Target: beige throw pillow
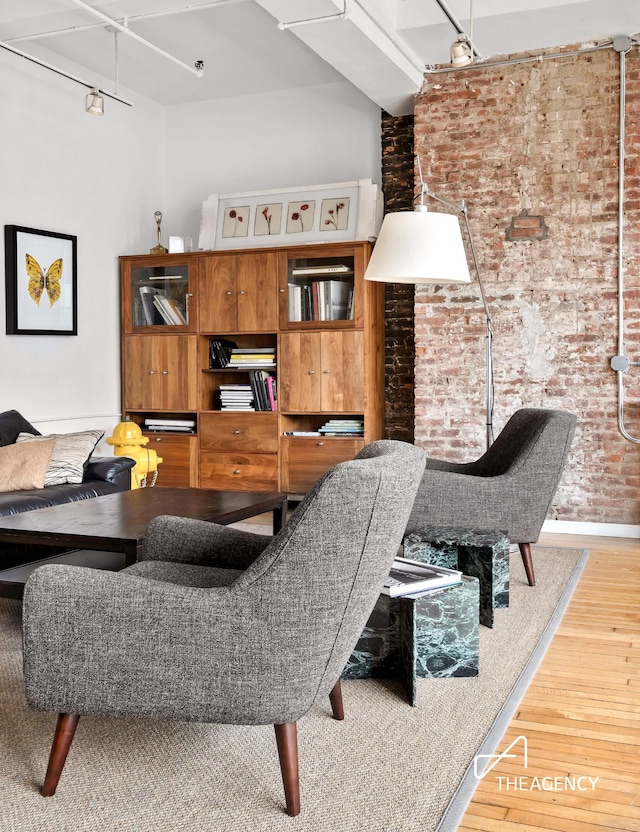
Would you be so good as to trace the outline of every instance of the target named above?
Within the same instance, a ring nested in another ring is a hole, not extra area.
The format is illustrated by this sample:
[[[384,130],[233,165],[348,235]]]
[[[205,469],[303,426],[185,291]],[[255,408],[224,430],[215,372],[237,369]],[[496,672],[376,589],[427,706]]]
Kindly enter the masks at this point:
[[[20,433],[16,441],[20,443],[27,441],[35,441],[40,442],[44,439],[55,439],[55,445],[48,466],[44,482],[45,487],[67,483],[81,483],[83,479],[84,465],[92,453],[99,440],[103,436],[104,431],[96,429],[67,434],[55,434],[41,438],[29,433]]]
[[[47,469],[56,441],[53,437],[44,441],[8,445],[0,448],[0,492],[7,492],[21,490],[30,490],[43,488]]]

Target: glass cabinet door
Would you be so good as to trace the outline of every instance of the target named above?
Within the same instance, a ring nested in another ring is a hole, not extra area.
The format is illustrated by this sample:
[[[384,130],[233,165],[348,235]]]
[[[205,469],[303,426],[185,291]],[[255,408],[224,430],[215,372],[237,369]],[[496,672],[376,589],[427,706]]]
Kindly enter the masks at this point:
[[[319,323],[347,321],[354,319],[354,257],[352,253],[342,256],[320,256],[298,257],[287,260],[286,323],[305,322]]]
[[[185,263],[165,263],[151,264],[127,262],[123,270],[123,293],[126,301],[124,305],[125,331],[137,331],[142,327],[180,327],[186,330],[193,330],[195,322],[191,320],[194,311],[193,294],[189,265]]]

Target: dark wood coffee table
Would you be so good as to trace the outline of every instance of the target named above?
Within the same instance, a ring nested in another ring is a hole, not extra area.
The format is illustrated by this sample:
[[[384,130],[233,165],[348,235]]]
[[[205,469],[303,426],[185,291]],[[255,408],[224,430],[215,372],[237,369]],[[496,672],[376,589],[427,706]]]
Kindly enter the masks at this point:
[[[142,548],[146,527],[153,518],[166,514],[203,520],[228,525],[269,511],[273,513],[273,533],[280,531],[286,515],[287,494],[275,492],[238,492],[183,488],[164,488],[158,487],[133,490],[35,510],[0,518],[0,548],[3,542],[62,547],[83,550],[0,571],[0,597],[21,597],[24,583],[31,571],[43,563],[61,562],[100,566],[101,557],[95,552],[104,553],[104,566],[109,569],[122,568],[135,562]]]

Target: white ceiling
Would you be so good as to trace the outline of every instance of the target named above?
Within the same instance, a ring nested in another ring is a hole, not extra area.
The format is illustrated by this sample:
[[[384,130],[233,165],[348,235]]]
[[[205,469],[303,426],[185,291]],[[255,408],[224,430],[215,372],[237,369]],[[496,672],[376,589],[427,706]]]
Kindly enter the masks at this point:
[[[346,0],[348,16],[280,30],[276,23],[338,15],[345,8],[345,0],[108,0],[84,2],[191,67],[197,59],[204,61],[204,75],[200,78],[125,34],[118,34],[117,80],[119,93],[135,102],[136,93],[164,105],[169,105],[327,83],[346,78],[380,106],[397,115],[411,111],[412,95],[418,91],[425,66],[448,62],[450,45],[457,35],[455,26],[448,20],[438,0]],[[640,32],[640,0],[474,0],[473,40],[483,58]],[[115,36],[104,21],[70,0],[1,0],[0,5],[0,41],[112,92],[116,86]],[[469,32],[469,0],[441,0],[464,29]]]

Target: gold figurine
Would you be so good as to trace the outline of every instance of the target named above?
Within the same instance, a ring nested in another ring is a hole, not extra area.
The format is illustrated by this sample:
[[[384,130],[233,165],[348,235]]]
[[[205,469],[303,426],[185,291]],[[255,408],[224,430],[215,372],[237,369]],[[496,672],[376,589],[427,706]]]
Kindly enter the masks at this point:
[[[154,216],[157,227],[157,235],[158,241],[157,245],[150,249],[150,254],[164,254],[168,253],[168,249],[164,247],[161,243],[161,231],[162,213],[159,211],[155,211]]]

